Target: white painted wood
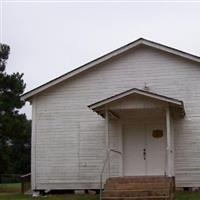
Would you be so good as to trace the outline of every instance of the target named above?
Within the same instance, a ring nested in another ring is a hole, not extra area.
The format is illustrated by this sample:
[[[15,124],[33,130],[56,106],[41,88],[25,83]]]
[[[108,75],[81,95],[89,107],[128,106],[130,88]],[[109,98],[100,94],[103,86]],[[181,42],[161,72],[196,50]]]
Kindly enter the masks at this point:
[[[60,180],[58,178],[57,180],[57,184],[61,186],[63,187],[66,183],[69,187],[69,183],[70,181],[71,185],[75,185],[80,189],[84,189],[83,184],[86,187],[92,186],[92,182],[93,182],[97,181],[99,185],[99,176],[103,166],[103,160],[105,159],[106,151],[106,141],[105,128],[105,124],[103,123],[97,124],[99,125],[89,122],[91,123],[87,123],[83,120],[80,124],[80,159],[79,157],[80,163],[80,168],[79,175],[76,180],[67,180],[67,182],[65,177],[64,179],[64,183],[60,184],[59,184]],[[67,159],[66,157],[65,165],[64,169],[68,169],[68,164]],[[71,151],[67,153],[66,152],[66,156],[71,157],[72,152]],[[62,174],[66,174],[67,178],[70,174],[70,172],[66,171],[68,172]],[[86,182],[84,184],[80,183],[82,181]],[[101,145],[103,145],[104,149],[102,149]],[[97,157],[96,152],[98,152],[98,156]],[[95,176],[95,180],[96,181],[93,181],[93,180]],[[98,173],[94,171],[99,171],[99,173]],[[87,182],[89,184],[85,184]],[[77,182],[80,181],[79,183]]]
[[[174,176],[175,176],[175,172],[174,159],[175,159],[174,152],[175,151],[174,144],[175,137],[174,132],[174,120],[172,115],[170,112],[170,124],[171,130],[170,128],[171,138],[171,150],[170,154],[171,152],[171,158],[170,156],[171,160],[171,175]]]
[[[143,125],[142,127],[140,123],[139,125],[134,124],[136,125],[132,125],[126,126],[124,128],[124,139],[123,137],[124,143],[123,142],[124,151],[123,149],[124,155],[123,153],[124,158],[123,160],[124,164],[123,166],[124,172],[124,176],[139,176],[139,175],[143,176],[147,174],[146,171],[146,162],[144,158],[143,157],[143,149],[145,149],[145,131]]]
[[[184,118],[178,115],[173,116],[174,132],[174,168],[176,179],[176,185],[179,187],[198,187],[200,184],[200,161],[199,157],[200,151],[199,146],[200,140],[199,136],[200,124],[200,110],[199,106],[200,100],[200,65],[147,47],[138,47],[138,49],[132,50],[122,55],[100,65],[49,89],[33,98],[32,102],[33,110],[33,124],[37,124],[32,133],[32,137],[34,137],[32,149],[32,173],[35,174],[36,189],[52,189],[75,188],[79,189],[88,188],[98,188],[100,171],[102,168],[102,162],[106,153],[105,120],[100,116],[90,110],[87,106],[96,102],[127,90],[134,87],[140,89],[144,89],[145,82],[149,87],[151,92],[182,100],[184,103],[186,114]],[[140,121],[147,117],[150,123],[156,114],[165,115],[165,110],[149,110],[148,114],[144,116],[144,109],[136,109],[133,111],[128,109],[126,113],[120,109],[116,111],[120,118],[121,123],[130,123],[134,120],[136,115]],[[118,125],[115,123],[110,130],[110,147],[120,148]],[[120,159],[116,156],[111,156],[111,174],[115,176],[120,175]],[[156,118],[158,122],[162,118]],[[131,117],[126,120],[127,115]]]
[[[106,142],[106,150],[109,154],[108,157],[109,155],[107,166],[108,164],[108,177],[110,177],[110,143],[109,128],[109,113],[107,109],[105,111],[105,128]]]
[[[119,140],[118,138],[119,146],[119,151],[121,152],[121,156],[119,162],[119,176],[124,176],[123,160],[124,154],[123,147],[124,149],[123,144],[123,126],[121,122],[121,120],[118,121],[119,127]]]
[[[156,122],[156,119],[154,123],[149,124],[145,124],[146,142],[146,148],[145,146],[146,152],[146,175],[165,175],[165,161],[166,155],[165,157],[166,151],[166,135],[165,130],[163,124],[159,123]],[[152,134],[153,130],[157,130],[158,129],[163,131],[163,136],[159,138],[156,138],[152,136]]]
[[[163,125],[156,122],[156,120],[150,124],[142,122],[135,123],[131,125],[126,125],[124,131],[124,176],[155,175],[165,175],[165,158],[166,140],[166,136]],[[163,130],[163,137],[159,138],[154,138],[152,135],[152,131],[156,129]],[[143,154],[145,150],[145,155]]]
[[[165,52],[170,53],[195,62],[200,62],[200,58],[191,54],[172,48],[153,42],[142,38],[141,38],[137,40],[120,48],[105,55],[93,61],[88,63],[57,78],[23,95],[22,98],[23,100],[27,100],[31,98],[35,95],[45,90],[62,82],[82,72],[102,63],[123,53],[139,46],[140,45],[145,45],[148,47],[154,48]]]
[[[106,149],[108,152],[110,147],[109,142],[109,114],[107,108],[105,111],[105,128],[106,142]]]
[[[127,91],[116,95],[112,97],[101,101],[91,105],[89,105],[90,108],[94,110],[98,110],[98,108],[104,106],[108,104],[110,108],[114,108],[118,107],[118,108],[122,107],[129,108],[131,107],[132,108],[135,106],[139,106],[143,105],[143,100],[145,96],[147,100],[148,98],[149,106],[151,107],[155,107],[162,106],[167,103],[170,103],[175,105],[176,106],[182,107],[182,101],[166,97],[151,93],[133,88],[133,89]],[[156,106],[155,104],[156,101]]]
[[[32,106],[32,125],[31,130],[32,128],[31,132],[32,130],[31,139],[31,145],[32,143],[31,148],[31,188],[33,192],[36,188],[36,159],[36,144],[37,146],[36,137],[36,118],[35,120],[36,114],[36,107],[37,103],[36,102],[36,98],[33,98],[35,99],[31,102],[33,103]]]
[[[120,125],[119,120],[113,119],[109,119],[109,133],[110,149],[117,150],[115,151],[121,152],[120,147],[121,127],[121,123]],[[111,151],[110,154],[110,176],[113,177],[119,176],[119,175],[121,172],[121,163],[122,155],[118,153]]]
[[[170,111],[168,106],[166,109],[166,124],[167,140],[167,174],[170,178],[172,175],[172,158],[171,153],[172,149],[171,148],[171,126],[170,121],[171,123],[170,115]]]
[[[133,93],[132,95],[125,97],[121,99],[108,104],[107,107],[112,110],[119,109],[143,109],[147,108],[151,109],[153,108],[157,108],[157,109],[166,107],[167,102],[160,101],[156,99],[151,98],[135,93],[135,94]]]

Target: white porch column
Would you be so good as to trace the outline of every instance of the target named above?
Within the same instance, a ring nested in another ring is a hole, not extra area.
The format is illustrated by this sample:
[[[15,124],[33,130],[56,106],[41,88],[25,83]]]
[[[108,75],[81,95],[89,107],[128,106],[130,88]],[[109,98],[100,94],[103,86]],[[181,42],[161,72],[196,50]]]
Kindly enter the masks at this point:
[[[106,141],[106,151],[109,155],[108,156],[108,177],[110,177],[110,154],[109,150],[110,152],[109,141],[109,113],[107,108],[106,107],[105,114],[105,127]]]
[[[166,152],[167,154],[166,159],[167,157],[167,161],[166,165],[167,163],[166,170],[167,176],[171,177],[172,175],[172,163],[171,148],[171,125],[170,114],[169,105],[166,110],[166,125],[167,141],[167,147]]]

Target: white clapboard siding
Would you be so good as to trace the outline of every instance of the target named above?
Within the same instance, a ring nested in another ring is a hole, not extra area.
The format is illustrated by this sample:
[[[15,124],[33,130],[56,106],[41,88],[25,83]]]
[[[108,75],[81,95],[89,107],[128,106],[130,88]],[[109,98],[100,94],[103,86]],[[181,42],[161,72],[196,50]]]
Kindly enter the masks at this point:
[[[145,97],[137,94],[138,95],[134,94],[131,95],[123,98],[117,101],[109,103],[107,106],[110,109],[148,109],[157,109],[161,108],[166,107],[167,103],[165,102],[164,102],[157,100],[148,98],[150,97]]]
[[[32,183],[33,189],[50,189],[99,188],[99,177],[105,155],[106,139],[104,124],[104,119],[89,109],[87,106],[98,101],[129,89],[132,88],[144,89],[146,83],[152,92],[164,95],[184,101],[186,115],[184,119],[178,119],[174,120],[175,138],[175,164],[176,182],[177,186],[200,186],[200,146],[200,122],[200,65],[194,62],[188,61],[157,50],[145,47],[142,47],[135,50],[131,50],[115,58],[101,64],[72,78],[34,97],[32,102],[33,106],[32,153]],[[110,145],[120,149],[120,133],[111,128]],[[116,155],[111,155],[112,159],[111,172],[113,176],[117,176],[120,171],[120,162]]]

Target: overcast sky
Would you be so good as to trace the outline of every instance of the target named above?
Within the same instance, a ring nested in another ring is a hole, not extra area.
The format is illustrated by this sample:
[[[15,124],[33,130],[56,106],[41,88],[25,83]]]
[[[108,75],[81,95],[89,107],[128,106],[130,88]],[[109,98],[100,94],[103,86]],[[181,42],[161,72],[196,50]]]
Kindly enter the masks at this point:
[[[65,1],[56,2],[48,1],[17,1],[1,0],[1,25],[0,34],[1,42],[8,44],[11,48],[11,52],[7,66],[7,72],[10,73],[18,71],[24,73],[24,79],[27,85],[26,92],[85,63],[121,46],[142,37],[198,55],[200,55],[200,2],[187,3],[153,2],[144,2],[140,3],[136,2],[78,2],[73,3]],[[29,118],[31,117],[30,107],[26,106],[24,110]]]

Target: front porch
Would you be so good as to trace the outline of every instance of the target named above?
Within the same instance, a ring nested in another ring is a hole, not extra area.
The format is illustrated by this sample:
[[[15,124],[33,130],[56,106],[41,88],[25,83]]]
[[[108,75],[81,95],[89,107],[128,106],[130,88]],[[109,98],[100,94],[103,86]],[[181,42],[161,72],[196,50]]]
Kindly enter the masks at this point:
[[[175,176],[174,171],[174,138],[173,117],[183,117],[185,113],[183,103],[182,101],[142,90],[132,89],[108,98],[89,106],[92,110],[96,112],[104,118],[105,118],[105,126],[106,146],[107,154],[101,174],[102,182],[108,181],[110,177],[124,177],[125,181],[129,177],[153,177],[151,176],[170,178]]]

